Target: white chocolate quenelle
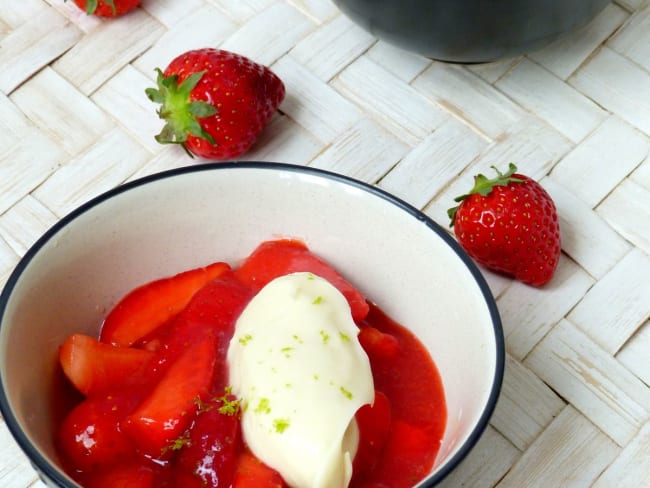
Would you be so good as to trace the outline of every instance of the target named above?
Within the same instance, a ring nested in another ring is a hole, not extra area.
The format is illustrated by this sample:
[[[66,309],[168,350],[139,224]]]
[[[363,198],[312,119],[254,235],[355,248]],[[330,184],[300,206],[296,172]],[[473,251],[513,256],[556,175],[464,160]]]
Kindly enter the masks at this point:
[[[253,453],[262,461],[280,473],[292,488],[347,488],[352,474],[352,462],[358,446],[358,430],[354,416],[359,407],[374,402],[374,386],[368,358],[357,338],[359,330],[351,316],[348,303],[342,294],[327,281],[310,273],[301,272],[283,276],[270,282],[252,299],[239,318],[228,351],[231,391],[240,398],[243,406],[242,427],[244,438]]]

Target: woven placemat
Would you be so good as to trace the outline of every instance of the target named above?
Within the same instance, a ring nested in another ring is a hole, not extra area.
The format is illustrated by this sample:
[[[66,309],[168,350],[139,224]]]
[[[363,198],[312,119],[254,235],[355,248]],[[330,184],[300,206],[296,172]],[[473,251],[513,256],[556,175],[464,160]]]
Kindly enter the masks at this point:
[[[123,18],[108,21],[89,17],[64,0],[3,0],[0,4],[0,287],[31,244],[58,219],[86,200],[125,181],[173,167],[194,164],[178,147],[160,146],[152,138],[162,127],[143,90],[155,82],[155,69],[187,49],[211,46],[237,51],[271,67],[285,82],[288,96],[257,143],[243,159],[295,163],[333,170],[377,185],[420,208],[443,226],[453,196],[463,193],[475,173],[515,160],[522,171],[539,180],[557,202],[563,234],[563,253],[556,276],[548,286],[540,290],[485,272],[503,318],[508,356],[502,395],[487,431],[462,465],[441,486],[446,487],[551,487],[650,488],[650,5],[645,0],[616,0],[587,27],[546,48],[521,57],[483,65],[463,66],[432,61],[382,43],[344,17],[329,0],[144,0],[141,7]],[[29,464],[0,422],[0,487],[21,488],[41,484]]]

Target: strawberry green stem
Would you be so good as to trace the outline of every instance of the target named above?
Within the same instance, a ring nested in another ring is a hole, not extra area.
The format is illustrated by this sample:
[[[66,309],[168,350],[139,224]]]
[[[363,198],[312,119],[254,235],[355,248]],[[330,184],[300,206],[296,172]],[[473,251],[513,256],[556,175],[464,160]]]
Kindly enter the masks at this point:
[[[513,177],[517,170],[516,164],[509,163],[509,167],[507,172],[503,173],[494,166],[491,166],[497,174],[496,178],[488,179],[485,175],[481,174],[476,175],[474,179],[474,187],[467,193],[457,197],[453,200],[456,202],[461,202],[471,195],[477,194],[484,196],[489,195],[495,186],[506,186],[510,183],[523,183],[525,180],[519,178]],[[456,213],[460,205],[448,209],[447,213],[450,219],[450,226],[452,228],[455,222]]]
[[[203,101],[190,101],[191,93],[204,75],[205,71],[193,73],[178,84],[178,75],[165,76],[161,70],[157,68],[157,88],[147,88],[145,92],[150,100],[162,105],[157,114],[167,122],[161,131],[155,138],[160,144],[180,144],[187,150],[185,144],[189,135],[206,139],[210,144],[215,144],[214,138],[203,129],[198,119],[216,114],[218,110],[212,105]]]

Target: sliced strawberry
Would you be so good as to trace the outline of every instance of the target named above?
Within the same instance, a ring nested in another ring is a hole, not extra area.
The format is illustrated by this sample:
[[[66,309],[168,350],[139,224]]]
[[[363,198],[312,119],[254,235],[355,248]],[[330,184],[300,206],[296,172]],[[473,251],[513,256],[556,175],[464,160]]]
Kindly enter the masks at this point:
[[[216,345],[214,336],[206,334],[203,338],[194,343],[192,347],[187,349],[172,363],[148,397],[121,423],[121,428],[144,453],[156,458],[162,456],[167,448],[177,440],[188,427],[197,408],[197,399],[205,397],[211,386],[216,360]]]
[[[126,348],[103,343],[89,336],[81,334],[72,334],[59,349],[59,360],[63,370],[67,377],[78,390],[85,395],[90,395],[108,391],[140,371],[152,360],[155,354],[149,351],[132,348]]]
[[[263,463],[250,452],[246,451],[239,456],[238,462],[232,488],[282,488],[287,486],[278,472],[269,467]]]
[[[376,359],[392,359],[397,357],[401,349],[400,344],[396,337],[390,334],[382,332],[374,327],[366,325],[360,326],[359,340],[361,345],[371,360]]]
[[[218,262],[203,268],[199,268],[184,272],[171,277],[160,279],[139,287],[135,289],[122,298],[107,316],[102,327],[100,341],[122,346],[129,346],[172,318],[185,308],[195,294],[199,290],[207,283],[231,268],[225,263]]]
[[[329,264],[311,252],[303,242],[296,240],[282,239],[284,240],[267,241],[258,246],[235,273],[240,280],[258,291],[275,278],[295,272],[310,272],[327,280],[344,295],[350,306],[353,319],[357,322],[361,321],[368,313],[369,307],[364,296],[350,283],[346,280]]]
[[[426,427],[419,427],[400,420],[395,420],[392,425],[382,457],[372,478],[376,480],[391,480],[391,488],[409,488],[413,486],[430,472],[433,465],[436,450],[432,450],[430,446],[439,441]]]
[[[186,445],[179,450],[173,466],[175,485],[187,488],[213,488],[230,486],[234,477],[238,451],[241,445],[238,406],[234,397],[223,401],[219,399],[202,403],[188,437]]]
[[[380,455],[384,447],[390,431],[392,415],[390,401],[382,392],[376,391],[373,405],[364,405],[357,412],[355,416],[359,430],[359,445],[354,461],[354,467],[353,474],[355,478],[360,477],[372,470],[380,459]]]
[[[165,330],[165,336],[159,339],[165,344],[158,353],[158,364],[167,369],[151,393],[124,423],[123,429],[144,452],[152,456],[158,456],[185,432],[197,410],[197,399],[206,400],[210,391],[223,391],[228,380],[226,359],[228,344],[234,330],[235,321],[252,296],[251,290],[240,283],[232,272],[225,272],[202,287],[187,306]]]
[[[151,467],[145,466],[140,463],[134,462],[122,464],[114,465],[88,476],[83,485],[92,488],[153,488],[156,484],[156,471]]]
[[[106,395],[89,398],[83,401],[72,410],[65,418],[57,434],[57,443],[66,461],[80,471],[88,471],[101,468],[132,456],[133,447],[128,438],[123,435],[119,428],[119,422],[136,407],[139,400],[138,393],[134,394]]]
[[[206,333],[214,336],[217,342],[216,361],[213,382],[213,391],[222,391],[228,384],[228,373],[226,365],[226,359],[229,342],[234,332],[235,323],[241,312],[253,296],[253,292],[239,281],[232,272],[227,272],[204,286],[194,297],[186,308],[165,331],[166,337],[161,338],[166,347],[161,354],[163,358],[173,358],[187,349],[193,347],[197,337],[203,337]]]
[[[227,271],[207,284],[193,297],[191,301],[170,327],[166,340],[170,347],[185,347],[195,334],[197,330],[210,330],[219,336],[220,342],[225,343],[222,353],[227,351],[228,343],[234,331],[235,322],[244,308],[255,293],[247,286],[241,283],[232,271]]]

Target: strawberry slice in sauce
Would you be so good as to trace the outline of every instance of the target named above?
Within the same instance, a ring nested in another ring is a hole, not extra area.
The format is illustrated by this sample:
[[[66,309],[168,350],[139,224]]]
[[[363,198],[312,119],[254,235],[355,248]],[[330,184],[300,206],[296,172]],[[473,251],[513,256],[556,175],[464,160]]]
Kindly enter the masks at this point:
[[[216,360],[216,344],[214,336],[206,335],[203,339],[198,341],[178,357],[169,367],[148,397],[121,424],[121,430],[146,454],[155,458],[162,457],[166,449],[174,443],[188,427],[197,408],[197,399],[206,396],[211,386]]]
[[[371,471],[379,461],[381,453],[385,445],[390,431],[392,415],[390,401],[382,392],[376,391],[373,405],[364,405],[357,412],[355,416],[359,430],[359,441],[358,448],[353,465],[353,480],[362,479],[363,475]]]
[[[185,308],[195,294],[207,283],[230,269],[229,264],[218,262],[205,267],[183,272],[174,276],[160,279],[134,289],[121,299],[108,315],[103,323],[100,340],[107,343],[128,347],[172,318]]]
[[[240,313],[252,297],[252,292],[238,281],[230,271],[206,284],[193,298],[185,310],[179,314],[165,331],[166,337],[160,338],[164,345],[158,352],[158,364],[165,369],[160,380],[150,394],[124,422],[122,428],[143,452],[154,457],[159,457],[181,437],[190,424],[201,402],[208,398],[211,391],[224,391],[228,379],[226,358],[229,341],[233,334],[235,322]]]
[[[137,462],[133,462],[123,464],[113,465],[90,476],[89,475],[82,485],[94,488],[153,488],[156,484],[157,470]]]
[[[204,286],[194,297],[182,313],[177,316],[165,333],[166,337],[161,338],[171,350],[183,349],[188,346],[196,335],[203,331],[208,330],[218,336],[220,349],[219,350],[220,357],[225,358],[230,339],[234,333],[235,322],[255,293],[238,279],[232,271],[227,271]]]
[[[119,426],[121,420],[136,407],[140,398],[137,391],[118,394],[105,394],[85,399],[67,414],[57,434],[57,444],[66,462],[74,466],[75,471],[86,472],[99,469],[129,458],[133,455],[133,445],[121,432]]]
[[[395,488],[410,488],[429,473],[434,461],[435,453],[431,447],[439,443],[440,438],[435,435],[434,429],[411,424],[401,420],[394,420],[381,458],[377,464],[373,477],[376,480],[380,480]]]
[[[187,488],[215,488],[221,486],[229,487],[234,477],[237,459],[242,444],[240,432],[239,415],[239,405],[234,396],[225,395],[220,398],[201,403],[193,425],[187,437],[187,441],[180,449],[174,461],[173,472],[173,478],[176,486]]]
[[[353,319],[358,323],[368,314],[369,306],[364,296],[334,268],[322,259],[311,252],[303,242],[297,240],[281,239],[283,240],[267,241],[258,246],[235,272],[240,280],[257,291],[274,279],[284,275],[296,272],[310,272],[327,280],[343,294],[349,303]]]
[[[400,353],[401,349],[399,342],[395,336],[381,331],[376,328],[369,325],[364,324],[360,327],[359,340],[361,345],[371,360],[388,360],[397,358]]]
[[[281,488],[285,487],[284,481],[278,472],[269,467],[248,451],[244,451],[239,457],[235,475],[231,488]]]
[[[103,343],[89,336],[81,334],[73,334],[62,344],[59,350],[59,360],[64,372],[73,385],[86,396],[108,391],[143,370],[154,356],[154,352],[138,349],[121,347]]]

